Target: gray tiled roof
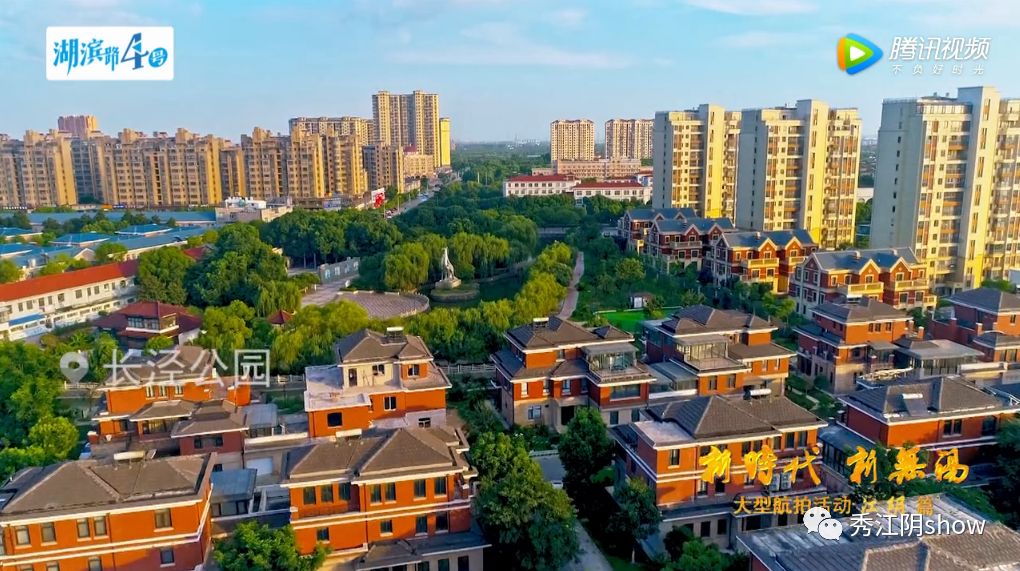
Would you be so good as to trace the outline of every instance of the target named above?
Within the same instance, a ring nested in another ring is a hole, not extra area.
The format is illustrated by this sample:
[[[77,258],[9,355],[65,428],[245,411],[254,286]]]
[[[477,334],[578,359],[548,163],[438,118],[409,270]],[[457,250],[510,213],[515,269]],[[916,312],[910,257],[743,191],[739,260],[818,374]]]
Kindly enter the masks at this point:
[[[572,322],[551,316],[545,324],[536,323],[528,324],[516,327],[507,332],[507,336],[525,349],[551,348],[562,345],[575,345],[606,340],[633,340],[630,335],[614,327],[608,326],[589,331],[583,327]]]
[[[965,411],[997,410],[1004,407],[1004,402],[999,398],[980,389],[968,382],[950,378],[937,378],[918,382],[898,382],[874,388],[859,390],[844,397],[843,400],[849,404],[869,410],[878,415],[895,414],[906,417],[935,416]],[[903,398],[904,394],[919,394],[924,411],[911,414]]]
[[[79,460],[22,470],[0,490],[0,499],[9,498],[4,502],[0,502],[0,520],[22,514],[60,513],[107,507],[123,507],[127,505],[181,501],[197,495],[210,472],[209,455],[186,456],[121,462],[92,460]]]
[[[282,472],[287,480],[297,481],[319,477],[340,475],[346,473],[356,476],[379,475],[433,468],[454,468],[467,465],[455,451],[464,445],[461,435],[440,427],[427,428],[403,428],[387,431],[373,431],[356,438],[319,443],[287,451]]]
[[[817,251],[812,254],[821,269],[826,270],[859,270],[871,259],[882,269],[889,269],[901,258],[909,265],[917,264],[918,260],[912,249],[906,248],[888,248],[884,249],[845,250],[837,251]]]
[[[716,309],[706,305],[700,304],[680,309],[661,324],[664,328],[677,334],[691,334],[747,328],[766,328],[770,326],[768,322],[752,314],[747,314],[739,311]]]
[[[769,343],[754,345],[748,345],[741,343],[730,343],[727,348],[730,357],[736,359],[774,358],[789,357],[793,356],[794,352],[787,349],[774,343]]]
[[[408,360],[417,359],[431,359],[432,355],[420,337],[401,333],[391,337],[386,334],[380,333],[367,329],[363,329],[337,341],[334,345],[334,351],[340,363],[394,359]]]
[[[190,417],[175,424],[171,433],[171,437],[178,438],[198,435],[240,431],[247,429],[243,412],[236,405],[223,401],[209,401],[198,404]]]
[[[955,302],[984,309],[993,312],[1007,312],[1020,311],[1020,296],[993,288],[982,287],[976,289],[964,291],[952,295],[949,299],[950,302]]]
[[[972,342],[994,348],[1003,348],[1012,347],[1020,345],[1020,336],[1014,335],[1010,335],[997,331],[988,331],[974,338]]]
[[[770,432],[773,427],[730,403],[727,399],[716,396],[705,396],[682,401],[676,401],[648,409],[654,416],[661,420],[674,422],[694,438],[708,438],[740,434],[752,434],[760,432]]]
[[[731,405],[774,427],[778,428],[824,422],[820,418],[792,401],[783,395],[782,397],[759,398],[744,400],[732,400]]]
[[[909,317],[903,312],[885,303],[869,298],[864,298],[858,303],[840,303],[826,302],[815,307],[814,311],[833,317],[845,322],[865,322],[883,319],[894,319],[901,318],[905,319]]]
[[[665,219],[678,219],[684,217],[694,217],[694,210],[686,208],[664,208],[660,209],[648,208],[636,208],[628,211],[631,221],[650,221],[660,215]]]

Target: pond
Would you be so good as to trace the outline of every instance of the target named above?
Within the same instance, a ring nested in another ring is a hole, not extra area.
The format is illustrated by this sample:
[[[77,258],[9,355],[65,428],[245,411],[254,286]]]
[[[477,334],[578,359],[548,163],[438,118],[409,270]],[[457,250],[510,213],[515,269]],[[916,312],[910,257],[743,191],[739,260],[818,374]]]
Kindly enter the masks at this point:
[[[524,279],[523,273],[512,272],[490,281],[478,283],[480,295],[473,299],[464,301],[446,302],[430,299],[431,307],[454,307],[465,308],[476,307],[483,301],[493,301],[513,298],[523,285]],[[431,289],[421,291],[427,296],[431,293]]]

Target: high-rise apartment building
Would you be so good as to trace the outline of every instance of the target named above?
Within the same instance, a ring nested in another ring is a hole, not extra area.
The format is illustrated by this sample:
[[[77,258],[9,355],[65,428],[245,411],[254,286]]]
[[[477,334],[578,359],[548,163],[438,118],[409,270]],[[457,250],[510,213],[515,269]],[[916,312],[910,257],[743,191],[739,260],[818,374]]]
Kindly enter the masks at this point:
[[[368,191],[367,173],[364,167],[361,139],[355,134],[322,135],[322,140],[326,194],[331,195],[362,196]]]
[[[220,151],[224,144],[222,139],[211,135],[200,136],[179,128],[173,136],[158,132],[149,137],[137,131],[125,130],[117,137],[90,137],[89,142],[102,148],[97,150],[101,162],[102,198],[104,203],[135,208],[156,207],[184,207],[214,204],[222,200],[220,165]]]
[[[83,202],[88,201],[101,202],[103,198],[103,185],[106,179],[105,162],[103,158],[103,145],[97,144],[96,138],[102,138],[101,134],[95,132],[90,136],[79,138],[75,137],[70,140],[72,168],[78,201]]]
[[[251,136],[242,136],[241,144],[246,185],[249,198],[266,199],[285,196],[304,199],[317,199],[326,196],[326,177],[322,136],[308,133],[301,128],[295,129],[290,135],[272,134],[267,130],[255,128]]]
[[[393,146],[401,150],[411,146],[419,153],[432,155],[434,165],[439,166],[441,159],[441,134],[439,108],[439,95],[416,90],[410,94],[391,94],[385,90],[373,95],[373,119],[375,131],[374,144]]]
[[[448,168],[451,164],[451,122],[449,117],[442,117],[440,120],[440,143],[439,166]]]
[[[978,287],[983,279],[1003,279],[1011,268],[1020,267],[1020,157],[1016,154],[1020,143],[1020,99],[1005,99],[991,86],[960,88],[956,97],[926,97],[884,101],[879,137],[871,241],[875,247],[911,247],[927,266],[928,277],[939,293]]]
[[[741,113],[724,109],[719,105],[704,104],[692,110],[657,112],[653,124],[653,206],[657,208],[685,207],[692,208],[701,216],[734,218],[734,206],[736,194],[736,173]]]
[[[605,154],[608,159],[647,159],[652,157],[652,145],[653,121],[648,119],[611,119],[605,122]]]
[[[291,132],[300,126],[306,133],[324,135],[355,135],[361,145],[372,143],[372,123],[369,119],[350,116],[342,117],[322,117],[314,118],[304,117],[290,118],[289,123],[289,128]]]
[[[550,123],[551,161],[563,160],[578,160],[591,161],[595,159],[595,134],[594,123],[586,118],[577,120],[556,120]]]
[[[831,248],[854,243],[855,193],[859,171],[861,123],[856,109],[835,109],[818,100],[801,100],[793,107],[768,108],[745,110],[741,113],[737,174],[736,225],[743,228],[766,231],[805,228],[822,248]]]
[[[74,138],[85,138],[91,133],[99,130],[98,119],[93,115],[76,115],[72,116],[59,116],[57,122],[58,130]]]
[[[370,189],[387,188],[391,187],[396,188],[398,192],[404,192],[404,153],[400,148],[384,145],[370,145],[362,148],[363,154],[363,162],[367,171],[368,185]]]
[[[285,137],[285,188],[287,196],[298,198],[323,198],[326,194],[326,183],[323,146],[323,137],[306,133],[299,129],[292,132],[289,137]]]
[[[73,172],[70,140],[58,131],[50,131],[47,135],[27,130],[23,140],[5,138],[0,141],[0,206],[9,207],[28,208],[76,204],[78,200]]]
[[[223,147],[220,153],[220,172],[222,193],[224,197],[248,196],[245,173],[244,153],[241,146],[230,144]]]

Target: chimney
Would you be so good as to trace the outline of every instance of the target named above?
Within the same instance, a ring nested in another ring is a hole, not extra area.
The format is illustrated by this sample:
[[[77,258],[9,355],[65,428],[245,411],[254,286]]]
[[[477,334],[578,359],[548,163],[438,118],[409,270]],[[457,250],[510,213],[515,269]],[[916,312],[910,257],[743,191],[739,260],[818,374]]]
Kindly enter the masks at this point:
[[[533,318],[532,323],[532,329],[543,329],[548,326],[549,318],[547,317],[540,317],[538,318]]]
[[[860,260],[861,258],[861,252],[858,250],[854,250],[853,252],[853,256],[855,260]]]
[[[916,335],[917,339],[922,340],[924,340],[925,336],[925,328],[924,326],[920,326],[916,328]]]
[[[975,324],[975,337],[980,336],[983,332],[983,323],[979,322],[978,322],[976,323]]]
[[[404,333],[404,328],[401,326],[395,326],[391,327],[386,327],[386,341],[393,343],[401,343],[406,341],[406,336]]]

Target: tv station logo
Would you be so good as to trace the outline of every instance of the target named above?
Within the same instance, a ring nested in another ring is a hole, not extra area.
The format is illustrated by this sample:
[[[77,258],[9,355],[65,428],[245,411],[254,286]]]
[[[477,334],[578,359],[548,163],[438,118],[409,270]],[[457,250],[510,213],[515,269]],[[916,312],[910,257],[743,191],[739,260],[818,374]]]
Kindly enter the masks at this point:
[[[883,52],[876,44],[857,34],[848,34],[837,41],[837,64],[840,69],[851,75],[856,74],[870,67],[882,57]]]
[[[53,27],[46,29],[46,78],[52,81],[91,81],[172,80],[174,75],[173,27]]]

